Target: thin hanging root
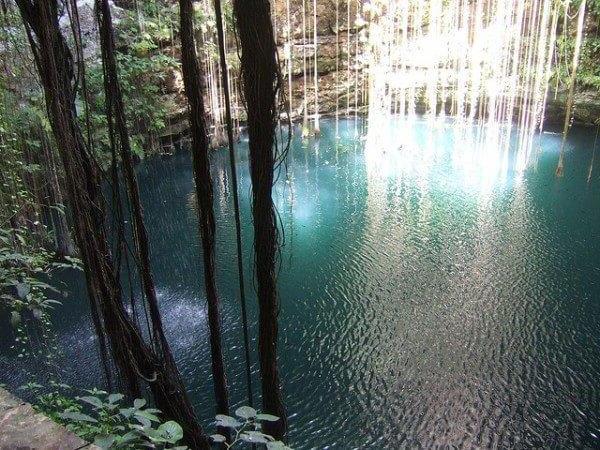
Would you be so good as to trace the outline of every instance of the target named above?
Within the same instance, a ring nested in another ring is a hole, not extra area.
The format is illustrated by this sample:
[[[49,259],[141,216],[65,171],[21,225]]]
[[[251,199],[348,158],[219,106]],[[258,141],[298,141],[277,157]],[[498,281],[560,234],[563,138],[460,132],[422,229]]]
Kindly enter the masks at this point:
[[[597,145],[598,137],[600,130],[600,123],[597,127],[597,130],[594,142],[593,152],[588,173],[587,181],[588,185],[590,183],[592,178],[593,170],[595,159]]]
[[[586,0],[582,0],[579,8],[578,15],[577,32],[574,51],[571,75],[569,81],[569,86],[562,139],[558,164],[556,170],[556,177],[562,177],[564,173],[564,153],[569,130],[572,118],[572,114],[574,102],[574,91],[576,83],[576,79],[580,53],[583,36],[585,12],[586,6]]]
[[[335,72],[335,97],[336,101],[335,112],[336,138],[339,138],[339,69],[339,50],[340,52],[339,31],[340,26],[339,23],[339,0],[336,0],[335,11],[335,24],[336,46],[336,53]]]
[[[287,61],[288,91],[288,119],[291,123],[292,119],[293,103],[292,75],[293,67],[293,44],[292,27],[290,5],[290,0],[286,0],[287,33],[287,48],[286,57]],[[290,126],[289,130],[293,135],[293,126]]]
[[[313,41],[314,47],[314,97],[315,101],[314,112],[314,135],[320,135],[319,114],[319,97],[318,74],[318,38],[317,15],[317,0],[313,0],[313,15],[314,37]]]
[[[248,405],[253,407],[253,401],[251,367],[250,347],[249,339],[244,277],[241,234],[241,226],[238,191],[237,171],[234,144],[234,138],[230,102],[229,81],[225,51],[226,51],[225,37],[226,37],[223,25],[220,0],[214,0],[214,5],[219,45],[219,52],[221,71],[223,79],[226,120],[233,198],[236,233],[236,241],[238,272],[238,277],[243,334],[245,357]],[[291,97],[291,77],[290,79],[290,99]],[[289,18],[289,0],[288,1],[288,20]]]
[[[306,47],[307,43],[306,38],[306,0],[302,0],[302,31],[303,75],[303,117],[302,134],[302,138],[306,138],[309,136],[308,121],[308,111],[307,88],[307,56]]]

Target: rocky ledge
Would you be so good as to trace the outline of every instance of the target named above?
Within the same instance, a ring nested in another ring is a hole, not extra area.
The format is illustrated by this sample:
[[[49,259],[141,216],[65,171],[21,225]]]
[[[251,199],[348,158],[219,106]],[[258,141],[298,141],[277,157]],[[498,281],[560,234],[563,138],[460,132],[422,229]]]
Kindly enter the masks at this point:
[[[42,414],[35,411],[31,405],[13,396],[4,389],[0,388],[0,450],[100,450],[100,448],[83,440]]]

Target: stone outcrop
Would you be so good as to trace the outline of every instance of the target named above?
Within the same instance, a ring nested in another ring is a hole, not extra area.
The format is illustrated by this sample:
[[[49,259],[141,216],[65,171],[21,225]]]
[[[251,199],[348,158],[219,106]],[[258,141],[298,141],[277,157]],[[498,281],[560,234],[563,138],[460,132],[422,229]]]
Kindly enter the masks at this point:
[[[586,125],[600,125],[600,91],[585,90],[576,93],[574,99],[575,106],[573,114],[575,123]],[[564,121],[566,105],[566,92],[559,92],[555,99],[553,92],[550,94],[547,102],[545,122],[551,125],[562,125]]]
[[[0,387],[0,450],[101,450],[97,446],[88,443],[42,414],[36,412],[31,405],[16,398]]]

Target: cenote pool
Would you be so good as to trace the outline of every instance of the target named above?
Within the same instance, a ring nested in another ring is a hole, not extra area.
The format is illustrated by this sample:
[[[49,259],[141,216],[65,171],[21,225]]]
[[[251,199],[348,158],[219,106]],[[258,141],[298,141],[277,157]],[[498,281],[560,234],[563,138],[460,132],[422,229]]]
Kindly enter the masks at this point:
[[[280,364],[291,428],[290,441],[295,448],[506,447],[600,447],[600,265],[600,175],[586,182],[594,141],[594,129],[573,129],[568,144],[564,178],[554,177],[561,136],[547,133],[535,139],[543,150],[527,173],[486,171],[461,151],[449,125],[431,129],[424,120],[411,129],[413,146],[428,148],[419,154],[401,146],[387,159],[373,161],[354,131],[364,132],[363,122],[339,121],[340,140],[335,138],[335,121],[324,120],[320,139],[304,141],[295,136],[286,170],[282,169],[276,188],[276,203],[283,227],[279,280],[281,304]],[[181,151],[169,158],[145,160],[138,168],[161,305],[171,344],[200,416],[208,427],[213,409],[202,273],[192,192],[192,172],[189,153]],[[226,149],[212,153],[218,233],[218,280],[222,300],[225,353],[233,400],[238,406],[245,403],[244,366],[235,259],[235,234]],[[75,369],[62,375],[65,382],[88,388],[102,383],[81,273],[64,273],[63,279],[70,294],[57,313],[56,327],[63,358]],[[239,148],[245,265],[250,278],[252,256],[247,141]],[[4,348],[0,362],[1,379],[13,388],[29,380],[13,353]],[[256,336],[256,298],[248,288],[252,334]],[[253,353],[253,367],[258,388],[257,357]],[[34,378],[44,377],[33,369]]]

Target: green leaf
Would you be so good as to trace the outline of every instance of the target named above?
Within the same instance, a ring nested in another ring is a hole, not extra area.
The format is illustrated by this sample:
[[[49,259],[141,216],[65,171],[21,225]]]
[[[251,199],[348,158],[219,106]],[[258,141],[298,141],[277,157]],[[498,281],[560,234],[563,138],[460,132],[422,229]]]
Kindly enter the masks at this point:
[[[144,429],[143,432],[147,438],[149,438],[152,442],[157,443],[166,443],[167,441],[157,430],[150,428],[148,429]]]
[[[139,436],[138,432],[134,431],[130,431],[125,434],[125,435],[117,437],[117,445],[122,446],[138,440]]]
[[[256,431],[245,431],[240,435],[240,439],[246,442],[253,443],[263,443],[265,444],[273,440],[273,438],[263,433]]]
[[[236,408],[235,414],[239,417],[247,420],[250,419],[254,418],[257,416],[257,412],[254,408],[247,406],[243,406],[237,409]]]
[[[73,411],[67,411],[63,412],[58,415],[63,419],[78,422],[84,421],[85,422],[97,423],[98,421],[95,419],[85,414]]]
[[[279,421],[279,417],[272,415],[268,414],[264,414],[260,413],[262,414],[257,414],[256,419],[256,420],[263,421],[271,422],[275,422]]]
[[[219,427],[232,428],[236,428],[242,426],[243,424],[236,419],[230,416],[220,414],[215,417],[216,421],[216,425]]]
[[[171,444],[175,443],[183,438],[183,430],[181,426],[177,422],[173,421],[169,421],[160,425],[157,430],[160,435]]]
[[[122,408],[124,409],[120,409],[119,412],[124,418],[129,419],[134,414],[135,410],[134,408]]]
[[[146,405],[146,400],[144,399],[135,399],[133,404],[134,408],[139,409]]]
[[[142,424],[143,429],[147,429],[152,427],[151,421],[144,417],[135,415],[137,416],[134,417]]]
[[[54,300],[50,299],[46,299],[40,303],[40,306],[46,309],[53,309],[55,308],[51,305],[57,304],[59,305],[63,304],[59,301]]]
[[[30,382],[20,387],[17,389],[26,390],[35,390],[43,388],[44,386],[41,385],[41,384],[33,382]]]
[[[143,410],[139,410],[134,413],[135,417],[143,417],[151,421],[156,422],[160,422],[160,419],[155,415],[149,412]]]
[[[266,445],[267,450],[291,450],[291,448],[287,446],[281,441],[275,441],[271,442],[268,442]]]
[[[108,449],[114,444],[116,440],[116,436],[111,434],[112,435],[101,436],[97,436],[94,440],[94,444],[102,449]]]
[[[115,403],[123,399],[125,395],[117,393],[115,394],[110,394],[108,397],[108,402],[111,404]]]
[[[83,397],[78,397],[78,399],[91,405],[95,407],[96,408],[102,408],[103,406],[103,402],[98,397],[90,396],[85,396]]]
[[[209,436],[214,443],[222,443],[226,441],[226,437],[220,434],[213,434]]]

